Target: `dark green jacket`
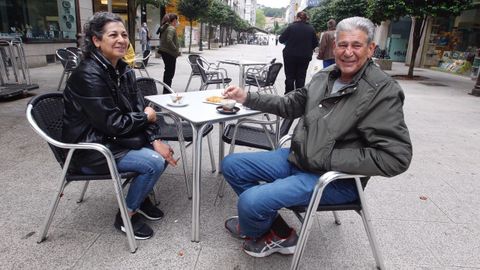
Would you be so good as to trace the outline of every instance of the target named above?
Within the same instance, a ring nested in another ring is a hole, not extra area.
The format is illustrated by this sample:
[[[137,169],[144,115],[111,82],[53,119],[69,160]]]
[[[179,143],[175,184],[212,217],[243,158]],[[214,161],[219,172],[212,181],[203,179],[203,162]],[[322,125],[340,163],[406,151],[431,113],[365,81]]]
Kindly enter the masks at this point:
[[[167,23],[162,26],[161,27],[159,31],[160,33],[160,44],[159,51],[161,52],[165,52],[173,56],[174,57],[178,57],[180,54],[178,40],[175,27],[171,26],[171,25]]]
[[[334,80],[339,77],[340,72],[334,65],[317,73],[309,84],[303,88],[293,91],[284,97],[254,93],[249,94],[245,105],[252,108],[279,115],[285,118],[300,118],[293,134],[289,161],[305,171],[320,173],[331,170],[354,174],[392,176],[399,174],[408,169],[412,156],[412,147],[407,127],[404,121],[403,108],[404,94],[398,83],[377,67],[369,60],[355,76],[352,83],[346,86],[334,95],[330,95]]]

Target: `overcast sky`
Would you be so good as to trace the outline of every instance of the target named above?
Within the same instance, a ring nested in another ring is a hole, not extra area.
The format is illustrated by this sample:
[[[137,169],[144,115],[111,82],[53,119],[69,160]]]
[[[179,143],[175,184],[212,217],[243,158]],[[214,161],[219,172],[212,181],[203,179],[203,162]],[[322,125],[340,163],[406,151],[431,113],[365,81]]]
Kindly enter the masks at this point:
[[[277,8],[285,7],[288,5],[290,1],[288,0],[257,0],[257,4],[261,4],[268,7]]]

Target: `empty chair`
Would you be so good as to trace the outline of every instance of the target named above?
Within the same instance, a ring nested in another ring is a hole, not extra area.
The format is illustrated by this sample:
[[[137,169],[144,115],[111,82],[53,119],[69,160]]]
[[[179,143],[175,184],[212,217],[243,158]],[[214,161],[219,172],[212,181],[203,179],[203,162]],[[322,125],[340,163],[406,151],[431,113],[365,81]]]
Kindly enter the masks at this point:
[[[80,62],[80,58],[73,52],[72,51],[65,48],[61,48],[63,49],[57,49],[56,53],[57,57],[61,62],[64,69],[63,70],[59,83],[57,90],[60,91],[64,79],[65,77],[65,81],[67,81],[72,71],[78,66]]]
[[[374,257],[377,269],[385,269],[384,263],[373,229],[371,228],[369,212],[365,200],[363,188],[363,180],[368,179],[368,176],[360,175],[353,175],[334,171],[330,171],[323,174],[319,179],[314,189],[308,205],[289,207],[295,214],[302,223],[301,229],[291,265],[291,270],[297,270],[304,251],[314,218],[314,214],[318,211],[332,211],[336,225],[340,225],[341,223],[335,211],[342,211],[351,210],[355,211],[361,216]],[[348,181],[354,181],[359,197],[357,201],[345,204],[320,205],[320,200],[324,190],[327,185],[337,180]],[[280,147],[291,139],[291,135],[286,135],[280,139],[278,147]]]
[[[278,94],[275,86],[275,82],[278,75],[283,65],[282,63],[273,63],[268,65],[267,65],[260,69],[248,69],[246,73],[245,80],[245,85],[248,85],[248,90],[250,91],[251,86],[257,87],[258,91],[267,91],[273,94]]]
[[[173,115],[166,113],[157,113],[157,123],[160,127],[160,131],[159,135],[161,140],[170,141],[178,141],[180,146],[181,157],[183,161],[184,176],[187,188],[188,197],[191,198],[191,192],[188,175],[187,161],[185,148],[186,148],[185,142],[193,142],[193,131],[191,126],[189,123],[182,121]],[[141,90],[143,95],[145,96],[158,94],[158,89],[157,84],[164,89],[167,89],[171,94],[175,92],[163,82],[150,78],[137,78],[137,87]],[[216,169],[215,162],[210,133],[213,129],[213,125],[208,125],[203,134],[204,137],[207,136],[207,140],[209,147],[212,170],[213,173]],[[166,120],[171,117],[174,121],[173,123]]]
[[[201,76],[200,71],[197,65],[197,59],[201,56],[194,54],[192,54],[188,56],[187,60],[190,65],[191,69],[191,71],[186,87],[184,91],[187,92],[191,81],[192,77],[196,76],[200,77]]]
[[[62,93],[50,93],[34,97],[27,105],[26,116],[34,131],[47,141],[62,169],[57,189],[54,194],[49,211],[41,228],[37,242],[39,243],[45,240],[54,215],[65,188],[68,184],[74,181],[87,181],[78,201],[81,202],[86,191],[88,182],[92,180],[111,180],[113,184],[112,195],[116,197],[125,229],[130,250],[132,253],[136,251],[137,246],[128,214],[122,188],[122,179],[126,179],[124,185],[138,174],[134,172],[119,173],[113,155],[109,149],[103,145],[95,143],[81,143],[77,144],[65,143],[61,141],[63,122],[63,118],[64,106]],[[104,175],[87,175],[76,172],[72,172],[69,168],[74,152],[78,149],[86,149],[100,152],[105,158],[108,165],[109,173]]]
[[[148,72],[146,68],[147,65],[152,53],[150,50],[145,50],[142,57],[136,57],[134,60],[133,68],[139,71],[141,77],[142,76],[144,71],[148,77],[150,77]]]
[[[226,69],[218,67],[218,65],[211,64],[207,62],[204,58],[200,57],[197,60],[197,66],[199,69],[202,80],[202,84],[199,90],[206,90],[209,85],[213,84],[217,85],[217,89],[220,84],[225,87],[233,80],[230,78],[228,76]]]

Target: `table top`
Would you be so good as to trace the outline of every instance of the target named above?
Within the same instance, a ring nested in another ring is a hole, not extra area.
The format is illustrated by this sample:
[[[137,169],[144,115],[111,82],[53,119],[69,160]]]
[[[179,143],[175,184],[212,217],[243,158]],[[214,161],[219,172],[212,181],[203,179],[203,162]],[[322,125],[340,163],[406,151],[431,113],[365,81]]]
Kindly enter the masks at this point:
[[[190,122],[197,125],[209,122],[211,123],[216,122],[222,122],[262,113],[259,111],[250,109],[243,107],[240,103],[235,106],[241,109],[236,114],[221,114],[216,109],[219,105],[215,104],[205,103],[207,97],[214,96],[221,96],[223,89],[214,89],[216,90],[195,91],[183,93],[177,93],[183,96],[183,102],[188,105],[180,107],[167,105],[171,103],[171,99],[168,94],[162,95],[156,95],[146,96],[146,98],[157,105]]]
[[[266,61],[248,60],[240,60],[230,59],[227,59],[223,60],[218,61],[221,63],[235,65],[240,65],[244,66],[253,65],[266,65],[269,63]]]

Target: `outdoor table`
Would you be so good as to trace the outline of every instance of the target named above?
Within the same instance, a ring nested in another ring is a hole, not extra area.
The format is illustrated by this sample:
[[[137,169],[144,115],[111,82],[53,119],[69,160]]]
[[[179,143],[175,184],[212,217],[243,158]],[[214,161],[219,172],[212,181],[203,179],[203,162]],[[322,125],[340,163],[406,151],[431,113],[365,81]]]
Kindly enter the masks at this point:
[[[224,156],[224,147],[222,139],[221,140],[225,121],[233,120],[262,113],[260,111],[248,109],[242,106],[237,104],[240,109],[236,114],[220,114],[215,108],[220,105],[205,103],[207,97],[214,96],[221,96],[223,89],[209,90],[181,93],[183,102],[187,104],[186,106],[171,106],[171,100],[169,95],[156,95],[148,96],[145,98],[176,116],[187,121],[191,124],[193,131],[193,176],[192,199],[192,242],[200,242],[199,230],[200,226],[200,191],[201,169],[202,137],[205,128],[210,124],[219,123],[219,168],[221,161]]]
[[[219,63],[234,65],[239,66],[239,87],[243,89],[244,89],[245,85],[245,80],[244,75],[246,66],[265,65],[269,64],[267,63],[269,62],[250,60],[235,60],[230,59],[226,60],[220,60]]]

